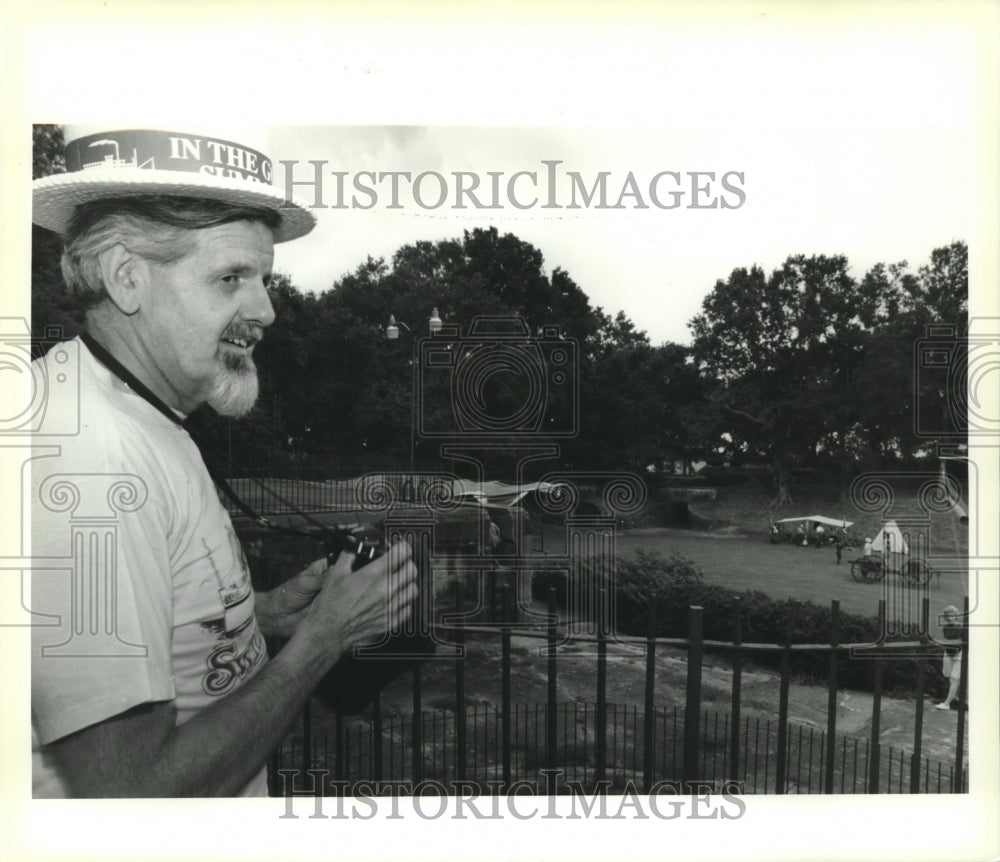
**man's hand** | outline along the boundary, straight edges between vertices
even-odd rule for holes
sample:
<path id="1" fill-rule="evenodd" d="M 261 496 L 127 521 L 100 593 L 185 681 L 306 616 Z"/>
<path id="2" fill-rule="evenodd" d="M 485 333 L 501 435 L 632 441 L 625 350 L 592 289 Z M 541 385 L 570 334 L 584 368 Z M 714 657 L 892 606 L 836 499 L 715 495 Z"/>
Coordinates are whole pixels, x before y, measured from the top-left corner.
<path id="1" fill-rule="evenodd" d="M 290 638 L 301 622 L 313 613 L 312 605 L 322 590 L 330 593 L 324 604 L 323 619 L 313 619 L 311 625 L 332 626 L 340 639 L 345 641 L 345 648 L 370 640 L 376 640 L 392 626 L 404 621 L 417 594 L 416 581 L 417 570 L 407 543 L 397 543 L 383 556 L 355 572 L 350 571 L 354 556 L 342 553 L 333 566 L 328 566 L 325 558 L 319 558 L 298 574 L 268 593 L 258 593 L 255 598 L 258 620 L 264 634 Z"/>
<path id="2" fill-rule="evenodd" d="M 324 557 L 315 561 L 302 571 L 271 591 L 255 594 L 255 610 L 261 630 L 268 636 L 291 637 L 304 615 L 305 610 L 311 603 L 322 587 L 332 569 Z M 342 554 L 336 565 L 350 566 L 351 556 Z"/>
<path id="3" fill-rule="evenodd" d="M 319 638 L 331 664 L 344 652 L 360 644 L 376 642 L 388 631 L 398 628 L 409 616 L 418 593 L 417 580 L 418 570 L 411 557 L 411 548 L 406 542 L 397 542 L 381 557 L 352 573 L 350 567 L 352 559 L 348 554 L 327 570 L 324 582 L 312 602 L 301 611 L 296 635 L 307 640 Z"/>

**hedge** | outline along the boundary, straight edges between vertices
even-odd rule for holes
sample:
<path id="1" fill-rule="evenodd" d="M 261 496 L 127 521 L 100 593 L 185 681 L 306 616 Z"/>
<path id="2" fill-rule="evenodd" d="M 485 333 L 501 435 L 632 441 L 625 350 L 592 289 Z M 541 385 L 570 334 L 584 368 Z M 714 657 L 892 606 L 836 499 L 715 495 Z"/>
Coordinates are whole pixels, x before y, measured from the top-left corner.
<path id="1" fill-rule="evenodd" d="M 614 583 L 588 565 L 581 566 L 571 586 L 564 570 L 536 571 L 533 582 L 536 595 L 547 595 L 550 588 L 555 588 L 557 601 L 565 607 L 571 588 L 579 606 L 600 587 L 615 597 L 615 627 L 619 634 L 644 636 L 647 631 L 650 598 L 656 597 L 656 633 L 658 637 L 687 638 L 691 605 L 703 607 L 703 639 L 732 642 L 738 605 L 740 609 L 743 642 L 761 644 L 829 644 L 831 633 L 831 609 L 806 600 L 776 599 L 760 591 L 741 591 L 704 583 L 698 564 L 676 553 L 666 557 L 656 552 L 638 548 L 632 557 L 617 559 Z M 914 694 L 919 664 L 929 659 L 882 658 L 883 690 L 887 693 Z M 840 612 L 838 643 L 863 645 L 875 643 L 879 637 L 878 619 Z M 870 691 L 873 683 L 873 660 L 854 658 L 842 651 L 838 663 L 838 683 L 839 687 Z M 829 676 L 829 651 L 792 651 L 791 672 L 809 681 L 826 684 Z M 752 651 L 745 654 L 747 660 L 762 666 L 777 667 L 780 662 L 780 651 Z M 926 665 L 925 689 L 935 690 L 941 681 L 936 657 Z M 731 650 L 723 650 L 722 655 L 732 655 Z"/>

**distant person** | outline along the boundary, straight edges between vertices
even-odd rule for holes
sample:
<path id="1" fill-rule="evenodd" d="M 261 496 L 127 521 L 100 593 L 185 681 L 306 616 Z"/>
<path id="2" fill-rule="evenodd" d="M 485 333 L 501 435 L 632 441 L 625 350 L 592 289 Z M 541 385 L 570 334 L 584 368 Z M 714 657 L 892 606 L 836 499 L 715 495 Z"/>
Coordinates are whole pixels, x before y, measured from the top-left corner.
<path id="1" fill-rule="evenodd" d="M 872 539 L 867 537 L 866 537 L 864 541 L 864 546 L 863 550 L 864 556 L 869 557 L 872 555 Z"/>
<path id="2" fill-rule="evenodd" d="M 942 710 L 955 708 L 961 677 L 961 667 L 962 651 L 960 646 L 954 645 L 945 646 L 942 658 L 942 674 L 949 682 L 949 688 L 946 698 L 935 707 Z M 958 609 L 953 605 L 948 605 L 943 610 L 943 636 L 947 640 L 961 643 L 963 624 L 960 619 Z"/>
<path id="3" fill-rule="evenodd" d="M 825 536 L 825 529 L 822 524 L 818 524 L 816 528 L 816 547 L 818 548 L 822 546 L 824 542 Z"/>
<path id="4" fill-rule="evenodd" d="M 836 556 L 836 564 L 841 565 L 843 552 L 846 542 L 843 535 L 838 535 L 835 540 Z"/>
<path id="5" fill-rule="evenodd" d="M 797 527 L 795 534 L 794 543 L 803 547 L 807 546 L 808 542 L 807 536 L 803 525 L 800 523 Z"/>

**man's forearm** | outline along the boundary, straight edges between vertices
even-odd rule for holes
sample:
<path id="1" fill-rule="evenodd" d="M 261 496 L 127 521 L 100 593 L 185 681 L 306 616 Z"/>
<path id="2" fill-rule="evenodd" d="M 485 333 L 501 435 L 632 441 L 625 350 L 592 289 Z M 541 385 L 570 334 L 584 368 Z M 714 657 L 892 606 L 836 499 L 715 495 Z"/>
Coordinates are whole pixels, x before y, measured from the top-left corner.
<path id="1" fill-rule="evenodd" d="M 176 726 L 176 709 L 171 701 L 148 703 L 51 744 L 51 749 L 76 796 L 155 796 L 232 795 L 239 792 L 264 764 L 268 755 L 278 744 L 320 678 L 349 646 L 374 641 L 406 620 L 417 595 L 417 571 L 406 544 L 399 544 L 357 574 L 348 567 L 328 569 L 323 559 L 290 580 L 284 594 L 272 594 L 260 603 L 264 618 L 279 625 L 262 625 L 262 630 L 291 637 L 278 655 L 237 691 L 215 701 L 184 724 Z"/>
<path id="2" fill-rule="evenodd" d="M 327 665 L 301 648 L 294 639 L 246 685 L 176 729 L 161 750 L 164 766 L 182 784 L 175 796 L 232 796 L 237 794 L 264 765 L 268 756 L 279 744 L 325 670 Z"/>
<path id="3" fill-rule="evenodd" d="M 182 725 L 174 726 L 176 712 L 171 702 L 154 703 L 93 726 L 53 744 L 51 748 L 67 778 L 73 795 L 93 797 L 144 797 L 235 796 L 258 773 L 281 740 L 321 676 L 339 654 L 337 644 L 323 644 L 303 631 L 243 687 L 219 700 Z"/>

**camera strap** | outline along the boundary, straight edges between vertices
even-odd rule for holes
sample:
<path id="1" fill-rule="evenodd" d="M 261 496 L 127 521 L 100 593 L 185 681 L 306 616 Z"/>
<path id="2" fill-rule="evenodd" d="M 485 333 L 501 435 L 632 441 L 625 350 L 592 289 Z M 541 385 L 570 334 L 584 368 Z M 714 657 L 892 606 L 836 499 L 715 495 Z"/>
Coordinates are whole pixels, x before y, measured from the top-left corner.
<path id="1" fill-rule="evenodd" d="M 238 496 L 227 480 L 221 475 L 214 458 L 207 455 L 213 448 L 192 428 L 189 422 L 172 409 L 130 370 L 118 360 L 89 333 L 85 331 L 79 337 L 96 359 L 131 389 L 172 422 L 186 431 L 198 449 L 205 467 L 212 480 L 240 512 L 260 526 L 273 531 L 293 535 L 315 537 L 313 533 L 275 524 L 259 514 Z M 340 530 L 333 530 L 310 516 L 276 494 L 273 490 L 258 482 L 266 490 L 278 499 L 296 515 L 303 518 L 326 534 L 344 532 Z"/>

